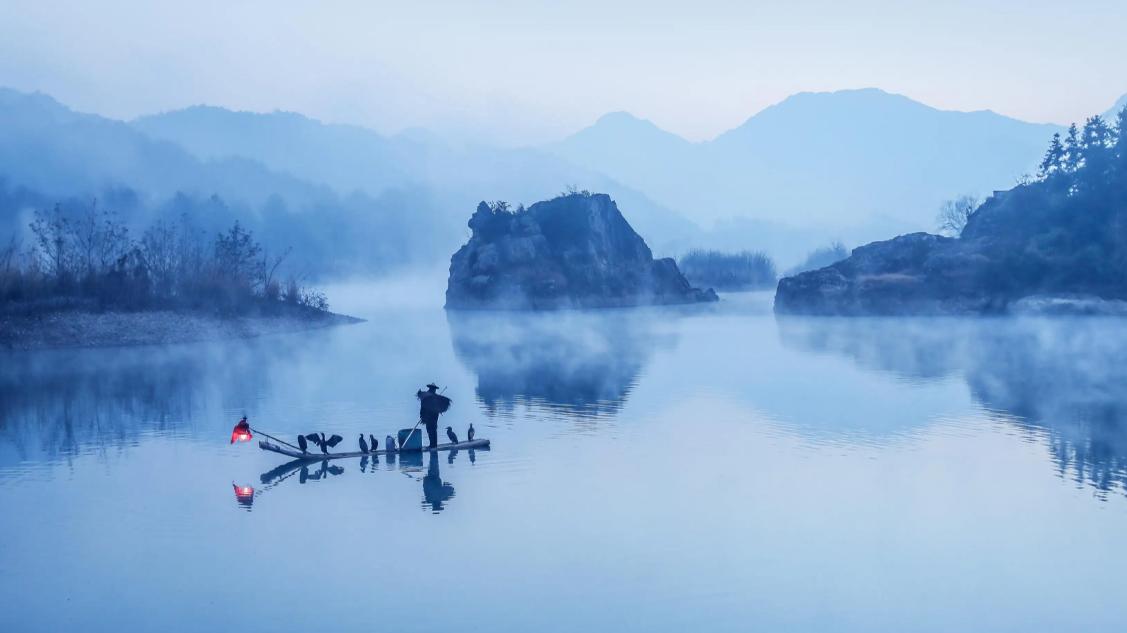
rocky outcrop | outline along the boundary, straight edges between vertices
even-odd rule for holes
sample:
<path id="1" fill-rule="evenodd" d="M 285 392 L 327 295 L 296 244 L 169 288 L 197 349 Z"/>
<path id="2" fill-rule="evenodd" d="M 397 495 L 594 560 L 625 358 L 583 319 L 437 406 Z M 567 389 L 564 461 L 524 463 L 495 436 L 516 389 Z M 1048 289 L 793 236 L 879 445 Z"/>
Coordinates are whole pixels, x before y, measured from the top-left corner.
<path id="1" fill-rule="evenodd" d="M 987 308 L 981 296 L 966 292 L 965 266 L 951 266 L 953 239 L 924 233 L 914 233 L 856 248 L 850 257 L 827 267 L 784 278 L 778 284 L 775 302 L 776 312 L 811 314 L 843 315 L 921 313 L 976 312 Z"/>
<path id="2" fill-rule="evenodd" d="M 716 292 L 691 287 L 671 258 L 654 260 L 650 249 L 623 217 L 613 200 L 605 194 L 573 193 L 511 212 L 500 205 L 480 204 L 468 223 L 473 236 L 452 258 L 446 296 L 447 309 L 508 309 L 512 310 L 611 307 L 663 304 L 678 304 L 717 300 Z"/>
<path id="3" fill-rule="evenodd" d="M 859 247 L 848 258 L 827 267 L 779 280 L 775 301 L 775 312 L 824 315 L 981 314 L 1027 311 L 1038 306 L 1050 306 L 1054 311 L 1096 305 L 1101 301 L 1127 300 L 1127 207 L 1118 193 L 1101 190 L 1088 194 L 1068 190 L 1052 182 L 1037 182 L 995 194 L 973 213 L 959 239 L 916 233 Z"/>

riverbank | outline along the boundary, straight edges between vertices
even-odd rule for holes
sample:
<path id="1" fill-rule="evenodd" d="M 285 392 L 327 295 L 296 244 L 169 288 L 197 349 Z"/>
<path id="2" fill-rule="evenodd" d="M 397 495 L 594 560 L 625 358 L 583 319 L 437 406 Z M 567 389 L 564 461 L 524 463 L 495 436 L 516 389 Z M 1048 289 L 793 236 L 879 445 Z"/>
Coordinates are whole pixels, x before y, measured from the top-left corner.
<path id="1" fill-rule="evenodd" d="M 296 308 L 283 313 L 228 317 L 206 312 L 149 311 L 123 312 L 62 311 L 31 315 L 0 315 L 0 349 L 16 350 L 168 344 L 251 338 L 356 323 L 363 320 L 349 316 L 303 308 Z"/>

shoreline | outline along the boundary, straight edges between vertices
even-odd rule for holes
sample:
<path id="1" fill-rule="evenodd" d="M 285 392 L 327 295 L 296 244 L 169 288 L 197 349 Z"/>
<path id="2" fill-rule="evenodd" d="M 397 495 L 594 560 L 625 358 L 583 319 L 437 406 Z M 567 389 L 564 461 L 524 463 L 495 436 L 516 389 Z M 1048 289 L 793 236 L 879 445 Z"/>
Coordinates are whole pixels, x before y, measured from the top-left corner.
<path id="1" fill-rule="evenodd" d="M 221 316 L 213 313 L 159 310 L 155 311 L 122 312 L 60 311 L 34 315 L 0 315 L 0 351 L 19 351 L 160 345 L 246 339 L 358 323 L 364 319 L 335 313 L 294 311 L 270 315 Z"/>

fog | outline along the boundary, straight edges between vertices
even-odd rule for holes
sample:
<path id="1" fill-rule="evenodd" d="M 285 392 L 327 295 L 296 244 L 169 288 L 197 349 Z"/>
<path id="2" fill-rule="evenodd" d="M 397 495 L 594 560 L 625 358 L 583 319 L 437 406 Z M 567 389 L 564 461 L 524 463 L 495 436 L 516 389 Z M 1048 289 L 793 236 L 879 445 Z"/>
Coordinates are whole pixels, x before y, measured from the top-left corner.
<path id="1" fill-rule="evenodd" d="M 986 319 L 774 319 L 768 293 L 726 295 L 719 306 L 527 314 L 442 311 L 440 270 L 371 284 L 358 280 L 327 285 L 331 302 L 368 320 L 358 325 L 305 334 L 271 336 L 245 342 L 153 347 L 6 353 L 1 374 L 0 461 L 8 465 L 72 459 L 85 454 L 131 449 L 150 435 L 205 442 L 243 412 L 289 434 L 330 426 L 342 412 L 352 428 L 369 416 L 389 417 L 374 434 L 380 438 L 412 419 L 412 389 L 436 379 L 459 404 L 460 433 L 469 420 L 488 430 L 532 416 L 556 420 L 584 433 L 642 410 L 676 406 L 676 394 L 706 393 L 717 399 L 710 409 L 732 400 L 772 418 L 783 428 L 816 442 L 878 444 L 916 435 L 960 409 L 952 405 L 965 397 L 987 417 L 1047 446 L 1059 473 L 1102 492 L 1125 491 L 1127 464 L 1127 401 L 1121 396 L 1127 341 L 1114 319 L 1026 318 Z M 675 370 L 673 382 L 646 382 L 655 365 Z M 844 372 L 842 360 L 858 369 Z"/>
<path id="2" fill-rule="evenodd" d="M 375 589 L 390 603 L 405 604 L 423 629 L 454 625 L 468 615 L 504 630 L 525 630 L 547 614 L 570 629 L 594 627 L 624 608 L 648 630 L 683 630 L 683 609 L 708 608 L 724 630 L 742 630 L 745 622 L 814 624 L 822 619 L 788 602 L 817 582 L 829 614 L 882 606 L 897 628 L 911 625 L 937 592 L 966 607 L 937 610 L 927 630 L 988 630 L 1013 621 L 1000 602 L 1035 620 L 1099 627 L 1123 614 L 1094 606 L 1085 582 L 1114 583 L 1124 562 L 1115 542 L 1127 517 L 1127 407 L 1120 389 L 1127 343 L 1114 319 L 788 319 L 772 315 L 770 293 L 725 294 L 721 303 L 698 306 L 548 313 L 448 312 L 441 308 L 441 275 L 433 272 L 367 283 L 357 279 L 327 286 L 330 301 L 366 318 L 362 323 L 296 334 L 190 345 L 0 353 L 0 503 L 21 509 L 0 522 L 0 566 L 27 569 L 18 577 L 0 574 L 0 590 L 26 606 L 0 618 L 17 629 L 65 627 L 112 598 L 127 608 L 102 616 L 108 626 L 127 628 L 140 619 L 169 631 L 271 622 L 284 629 L 305 616 L 279 615 L 272 601 L 314 600 L 345 624 L 370 622 L 370 613 L 353 608 Z M 383 438 L 418 419 L 414 390 L 432 380 L 454 403 L 440 421 L 463 438 L 471 422 L 490 450 L 300 463 L 229 439 L 233 422 L 245 413 L 256 431 L 287 441 L 314 430 L 343 435 L 342 449 L 355 451 L 358 433 Z M 427 610 L 417 588 L 437 577 L 454 587 L 454 610 Z M 225 600 L 232 586 L 251 587 L 272 600 L 234 605 Z M 554 606 L 559 595 L 588 603 L 589 611 Z M 778 606 L 749 609 L 746 590 Z M 73 598 L 50 609 L 49 587 Z M 859 616 L 846 630 L 871 630 L 871 620 Z M 492 599 L 499 591 L 535 613 Z M 372 572 L 389 566 L 398 570 L 390 581 Z M 153 600 L 177 606 L 151 611 Z"/>

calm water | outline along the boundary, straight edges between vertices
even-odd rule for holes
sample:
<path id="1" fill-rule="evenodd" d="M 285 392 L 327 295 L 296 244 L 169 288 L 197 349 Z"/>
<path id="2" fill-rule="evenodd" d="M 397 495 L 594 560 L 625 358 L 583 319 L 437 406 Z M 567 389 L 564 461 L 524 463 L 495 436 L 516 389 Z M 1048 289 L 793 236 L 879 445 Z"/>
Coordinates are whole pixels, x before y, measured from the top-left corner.
<path id="1" fill-rule="evenodd" d="M 1122 631 L 1127 620 L 1127 327 L 1106 320 L 776 320 L 765 295 L 733 295 L 717 306 L 553 315 L 447 315 L 435 306 L 357 301 L 354 287 L 336 306 L 370 318 L 366 324 L 232 344 L 6 355 L 0 358 L 0 631 L 128 630 L 665 631 Z M 415 421 L 414 389 L 434 379 L 455 402 L 443 421 L 462 435 L 471 421 L 493 449 L 417 460 L 341 460 L 300 470 L 251 443 L 228 445 L 231 426 L 245 412 L 257 428 L 286 437 L 315 430 L 341 433 L 350 451 L 360 431 L 381 437 Z M 255 488 L 240 500 L 235 486 Z"/>

